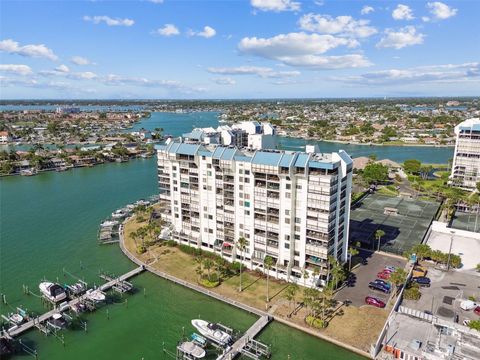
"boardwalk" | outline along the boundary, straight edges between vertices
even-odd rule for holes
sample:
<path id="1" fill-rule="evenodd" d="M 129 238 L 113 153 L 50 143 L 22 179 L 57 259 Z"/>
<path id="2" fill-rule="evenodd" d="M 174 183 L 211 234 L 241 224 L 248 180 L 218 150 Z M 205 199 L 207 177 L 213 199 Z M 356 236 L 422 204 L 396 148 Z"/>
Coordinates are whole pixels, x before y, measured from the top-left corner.
<path id="1" fill-rule="evenodd" d="M 217 360 L 229 360 L 233 359 L 240 354 L 249 341 L 259 334 L 268 324 L 272 319 L 268 316 L 263 316 L 257 320 L 246 332 L 243 336 L 234 343 L 230 349 L 229 349 L 223 354 L 218 357 Z"/>
<path id="2" fill-rule="evenodd" d="M 38 317 L 31 320 L 21 325 L 5 334 L 2 334 L 1 338 L 12 338 L 18 336 L 50 318 L 56 313 L 60 312 L 57 308 L 52 310 L 47 312 Z M 104 284 L 98 288 L 102 291 L 107 291 L 119 282 L 126 280 L 144 271 L 146 269 L 142 266 L 140 266 L 127 273 Z M 75 305 L 82 301 L 86 299 L 87 294 L 85 294 L 68 302 L 69 306 Z"/>

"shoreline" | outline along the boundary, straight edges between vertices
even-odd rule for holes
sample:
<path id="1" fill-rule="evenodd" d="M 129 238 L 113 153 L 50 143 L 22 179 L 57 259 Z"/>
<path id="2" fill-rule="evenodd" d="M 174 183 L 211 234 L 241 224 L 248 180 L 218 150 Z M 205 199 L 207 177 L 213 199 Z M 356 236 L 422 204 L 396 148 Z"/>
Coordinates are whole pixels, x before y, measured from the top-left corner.
<path id="1" fill-rule="evenodd" d="M 343 342 L 326 335 L 321 334 L 314 330 L 294 323 L 276 315 L 274 315 L 251 306 L 216 293 L 210 290 L 163 272 L 152 267 L 151 264 L 147 264 L 139 259 L 126 248 L 125 244 L 124 229 L 124 225 L 129 218 L 126 218 L 122 224 L 119 231 L 119 245 L 121 250 L 126 257 L 134 263 L 140 266 L 143 266 L 145 270 L 157 276 L 193 290 L 215 299 L 236 307 L 258 316 L 269 316 L 280 323 L 296 329 L 350 351 L 367 358 L 372 359 L 371 355 L 365 351 Z"/>
<path id="2" fill-rule="evenodd" d="M 392 144 L 386 143 L 363 143 L 350 141 L 325 139 L 321 139 L 308 137 L 304 137 L 288 135 L 277 135 L 280 137 L 284 138 L 299 139 L 307 141 L 325 142 L 341 144 L 350 145 L 354 145 L 376 147 L 392 147 L 396 146 L 401 147 L 415 147 L 438 148 L 454 148 L 455 146 L 454 144 L 450 145 L 446 145 L 438 144 L 440 145 L 420 144 L 417 143 L 413 144 L 402 143 L 400 144 L 396 143 Z"/>

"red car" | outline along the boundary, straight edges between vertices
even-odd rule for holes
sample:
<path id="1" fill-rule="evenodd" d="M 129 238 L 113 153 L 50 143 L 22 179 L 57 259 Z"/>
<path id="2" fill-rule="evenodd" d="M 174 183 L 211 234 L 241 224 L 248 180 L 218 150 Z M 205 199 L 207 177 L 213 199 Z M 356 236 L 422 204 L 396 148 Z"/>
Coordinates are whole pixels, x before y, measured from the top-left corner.
<path id="1" fill-rule="evenodd" d="M 386 306 L 385 302 L 382 301 L 374 297 L 368 296 L 365 298 L 365 302 L 366 304 L 381 308 L 383 308 Z"/>
<path id="2" fill-rule="evenodd" d="M 474 313 L 480 316 L 480 306 L 478 306 L 474 309 Z"/>
<path id="3" fill-rule="evenodd" d="M 382 271 L 377 274 L 377 278 L 387 280 L 390 278 L 391 273 L 387 271 Z"/>

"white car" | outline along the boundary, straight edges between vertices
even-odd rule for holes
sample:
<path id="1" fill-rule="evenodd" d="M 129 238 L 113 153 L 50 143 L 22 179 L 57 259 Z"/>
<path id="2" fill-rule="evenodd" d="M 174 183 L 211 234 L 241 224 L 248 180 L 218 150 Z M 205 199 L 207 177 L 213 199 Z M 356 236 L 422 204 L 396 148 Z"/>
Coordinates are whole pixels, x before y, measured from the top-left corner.
<path id="1" fill-rule="evenodd" d="M 461 309 L 467 311 L 471 310 L 475 308 L 479 305 L 473 301 L 469 300 L 463 300 L 462 302 L 461 300 L 460 307 Z"/>

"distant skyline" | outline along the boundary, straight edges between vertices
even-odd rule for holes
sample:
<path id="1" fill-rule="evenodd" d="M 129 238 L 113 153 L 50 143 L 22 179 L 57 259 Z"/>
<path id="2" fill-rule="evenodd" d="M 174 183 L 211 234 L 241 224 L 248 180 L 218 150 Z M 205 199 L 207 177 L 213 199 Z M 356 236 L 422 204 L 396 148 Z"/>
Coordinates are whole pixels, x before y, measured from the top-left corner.
<path id="1" fill-rule="evenodd" d="M 285 0 L 205 1 L 141 0 L 135 1 L 0 1 L 0 99 L 196 99 L 364 97 L 480 96 L 480 24 L 478 20 L 480 1 L 305 1 Z"/>

